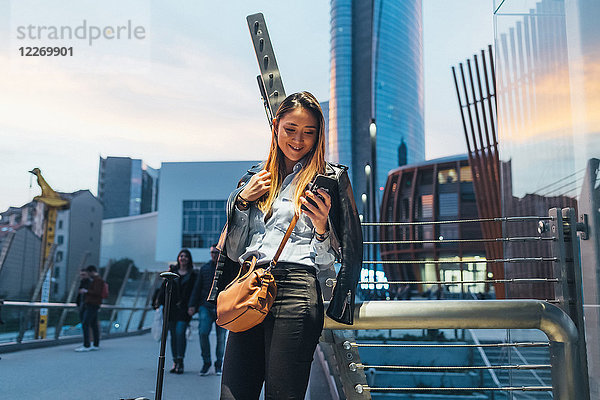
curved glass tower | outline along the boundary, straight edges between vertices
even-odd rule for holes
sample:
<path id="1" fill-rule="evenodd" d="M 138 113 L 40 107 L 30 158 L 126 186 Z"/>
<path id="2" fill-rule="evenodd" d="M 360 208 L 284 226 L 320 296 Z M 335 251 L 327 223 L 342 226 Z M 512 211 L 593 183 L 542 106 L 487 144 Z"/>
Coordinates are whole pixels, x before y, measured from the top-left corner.
<path id="1" fill-rule="evenodd" d="M 424 160 L 425 153 L 424 144 L 422 37 L 422 14 L 421 0 L 373 0 L 369 1 L 331 0 L 331 62 L 329 134 L 329 159 L 349 166 L 353 185 L 358 204 L 361 193 L 376 193 L 378 205 L 381 199 L 380 187 L 385 185 L 388 172 L 403 163 L 412 163 Z M 376 168 L 374 187 L 370 191 L 365 167 L 366 163 Z M 376 141 L 370 141 L 369 126 L 373 118 L 376 123 Z"/>

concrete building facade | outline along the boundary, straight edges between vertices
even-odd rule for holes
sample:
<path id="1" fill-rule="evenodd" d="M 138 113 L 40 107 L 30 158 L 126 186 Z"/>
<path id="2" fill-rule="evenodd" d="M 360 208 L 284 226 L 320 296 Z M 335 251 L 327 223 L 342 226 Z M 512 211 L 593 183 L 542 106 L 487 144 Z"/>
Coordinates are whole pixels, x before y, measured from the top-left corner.
<path id="1" fill-rule="evenodd" d="M 21 226 L 13 230 L 6 229 L 0 232 L 0 298 L 15 301 L 30 301 L 35 286 L 39 275 L 39 266 L 41 243 L 41 238 L 35 234 L 29 226 Z"/>
<path id="2" fill-rule="evenodd" d="M 200 263 L 209 260 L 209 246 L 216 242 L 226 221 L 225 206 L 228 196 L 237 185 L 239 180 L 250 167 L 258 163 L 258 161 L 225 161 L 221 162 L 174 162 L 162 163 L 160 171 L 161 189 L 159 193 L 156 239 L 156 253 L 155 258 L 157 262 L 174 262 L 181 248 L 189 248 L 195 262 Z"/>
<path id="3" fill-rule="evenodd" d="M 62 198 L 69 200 L 69 208 L 58 211 L 55 230 L 55 242 L 56 246 L 52 277 L 51 300 L 61 300 L 66 296 L 72 280 L 78 276 L 78 270 L 81 266 L 98 265 L 100 252 L 100 236 L 103 210 L 101 202 L 86 189 L 71 193 L 60 193 Z M 44 224 L 45 206 L 42 202 L 33 201 L 21 207 L 11 207 L 1 214 L 0 227 L 0 232 L 5 236 L 26 226 L 40 241 L 44 232 Z M 38 250 L 38 258 L 26 257 L 25 263 L 39 274 L 41 257 Z M 31 261 L 35 264 L 30 266 Z"/>
<path id="4" fill-rule="evenodd" d="M 140 215 L 118 218 L 104 219 L 102 222 L 102 232 L 100 258 L 99 266 L 104 267 L 113 261 L 125 258 L 131 259 L 139 270 L 144 270 L 159 271 L 168 269 L 166 263 L 155 261 L 158 212 L 153 212 Z"/>

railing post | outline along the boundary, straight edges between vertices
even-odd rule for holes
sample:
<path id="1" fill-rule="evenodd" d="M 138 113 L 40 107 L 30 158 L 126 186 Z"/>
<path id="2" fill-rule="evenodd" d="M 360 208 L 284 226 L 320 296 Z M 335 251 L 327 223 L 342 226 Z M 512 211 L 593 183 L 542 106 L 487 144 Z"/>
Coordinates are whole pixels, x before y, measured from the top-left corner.
<path id="1" fill-rule="evenodd" d="M 356 364 L 361 364 L 359 353 L 357 348 L 350 345 L 355 340 L 353 331 L 349 330 L 340 330 L 336 331 L 330 330 L 325 330 L 323 334 L 327 341 L 331 344 L 334 354 L 344 392 L 347 400 L 370 400 L 371 396 L 369 391 L 363 389 L 367 384 L 366 376 L 363 369 L 355 368 Z"/>
<path id="2" fill-rule="evenodd" d="M 587 166 L 581 187 L 581 192 L 578 199 L 579 222 L 583 225 L 584 232 L 581 236 L 580 247 L 582 271 L 585 278 L 583 282 L 584 310 L 586 328 L 586 341 L 590 394 L 590 398 L 600 398 L 600 308 L 594 305 L 600 304 L 600 190 L 595 186 L 600 174 L 600 159 L 592 158 L 587 161 Z"/>
<path id="3" fill-rule="evenodd" d="M 114 305 L 119 305 L 120 302 L 124 293 L 125 288 L 129 278 L 133 266 L 133 262 L 129 263 L 129 264 L 125 274 L 119 291 L 116 299 Z M 110 319 L 107 331 L 107 334 L 110 334 L 111 329 L 117 315 L 117 310 L 113 310 Z"/>
<path id="4" fill-rule="evenodd" d="M 554 218 L 549 224 L 552 235 L 557 238 L 552 243 L 553 254 L 557 259 L 554 268 L 554 276 L 560 280 L 556 286 L 555 293 L 561 307 L 573 321 L 578 331 L 579 341 L 576 349 L 567 349 L 567 351 L 577 351 L 580 364 L 581 371 L 588 371 L 587 364 L 587 357 L 585 337 L 585 329 L 583 312 L 582 273 L 580 259 L 579 240 L 577 236 L 577 216 L 573 208 L 565 208 L 561 210 L 554 208 L 549 211 L 549 215 Z M 585 400 L 589 399 L 589 383 L 588 374 L 584 373 L 580 382 L 584 386 L 581 399 Z M 562 377 L 553 375 L 553 381 L 560 382 Z M 553 347 L 551 342 L 551 353 Z"/>

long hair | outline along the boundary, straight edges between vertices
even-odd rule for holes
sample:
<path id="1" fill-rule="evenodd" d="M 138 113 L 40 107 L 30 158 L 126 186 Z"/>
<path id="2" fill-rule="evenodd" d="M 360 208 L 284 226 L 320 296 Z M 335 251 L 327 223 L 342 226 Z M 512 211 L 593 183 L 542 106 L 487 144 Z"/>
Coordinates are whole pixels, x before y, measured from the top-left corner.
<path id="1" fill-rule="evenodd" d="M 264 169 L 271 173 L 271 181 L 270 190 L 258 200 L 257 205 L 266 215 L 270 215 L 272 205 L 280 191 L 282 183 L 285 177 L 285 157 L 277 142 L 276 122 L 280 121 L 283 116 L 297 108 L 301 108 L 311 113 L 318 122 L 317 139 L 313 147 L 305 157 L 305 165 L 295 178 L 293 182 L 296 186 L 294 194 L 294 202 L 296 213 L 300 212 L 300 198 L 303 194 L 307 186 L 316 175 L 325 171 L 325 158 L 324 118 L 320 105 L 315 97 L 307 91 L 290 94 L 280 105 L 277 111 L 273 125 L 271 145 Z"/>
<path id="2" fill-rule="evenodd" d="M 182 249 L 178 254 L 177 259 L 177 263 L 175 267 L 178 271 L 179 270 L 181 266 L 179 262 L 179 256 L 183 253 L 184 253 L 188 256 L 189 262 L 188 266 L 187 266 L 189 270 L 192 270 L 194 268 L 193 263 L 193 261 L 191 253 L 188 249 Z"/>

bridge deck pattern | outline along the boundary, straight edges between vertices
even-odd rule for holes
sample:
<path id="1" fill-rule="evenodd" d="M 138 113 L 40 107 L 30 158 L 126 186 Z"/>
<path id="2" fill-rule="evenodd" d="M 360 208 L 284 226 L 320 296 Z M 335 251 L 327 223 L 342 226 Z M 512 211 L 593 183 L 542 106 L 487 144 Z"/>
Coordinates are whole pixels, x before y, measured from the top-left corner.
<path id="1" fill-rule="evenodd" d="M 0 367 L 0 398 L 10 400 L 46 399 L 51 400 L 109 400 L 134 398 L 141 395 L 154 400 L 159 349 L 159 344 L 149 334 L 101 341 L 100 350 L 81 353 L 74 352 L 74 348 L 79 346 L 74 344 L 1 354 Z M 198 376 L 202 362 L 197 334 L 188 341 L 185 363 L 185 373 L 181 375 L 170 374 L 171 359 L 169 346 L 167 346 L 166 368 L 163 391 L 163 400 L 214 399 L 219 399 L 220 375 Z M 214 347 L 215 340 L 213 332 L 211 343 Z"/>

